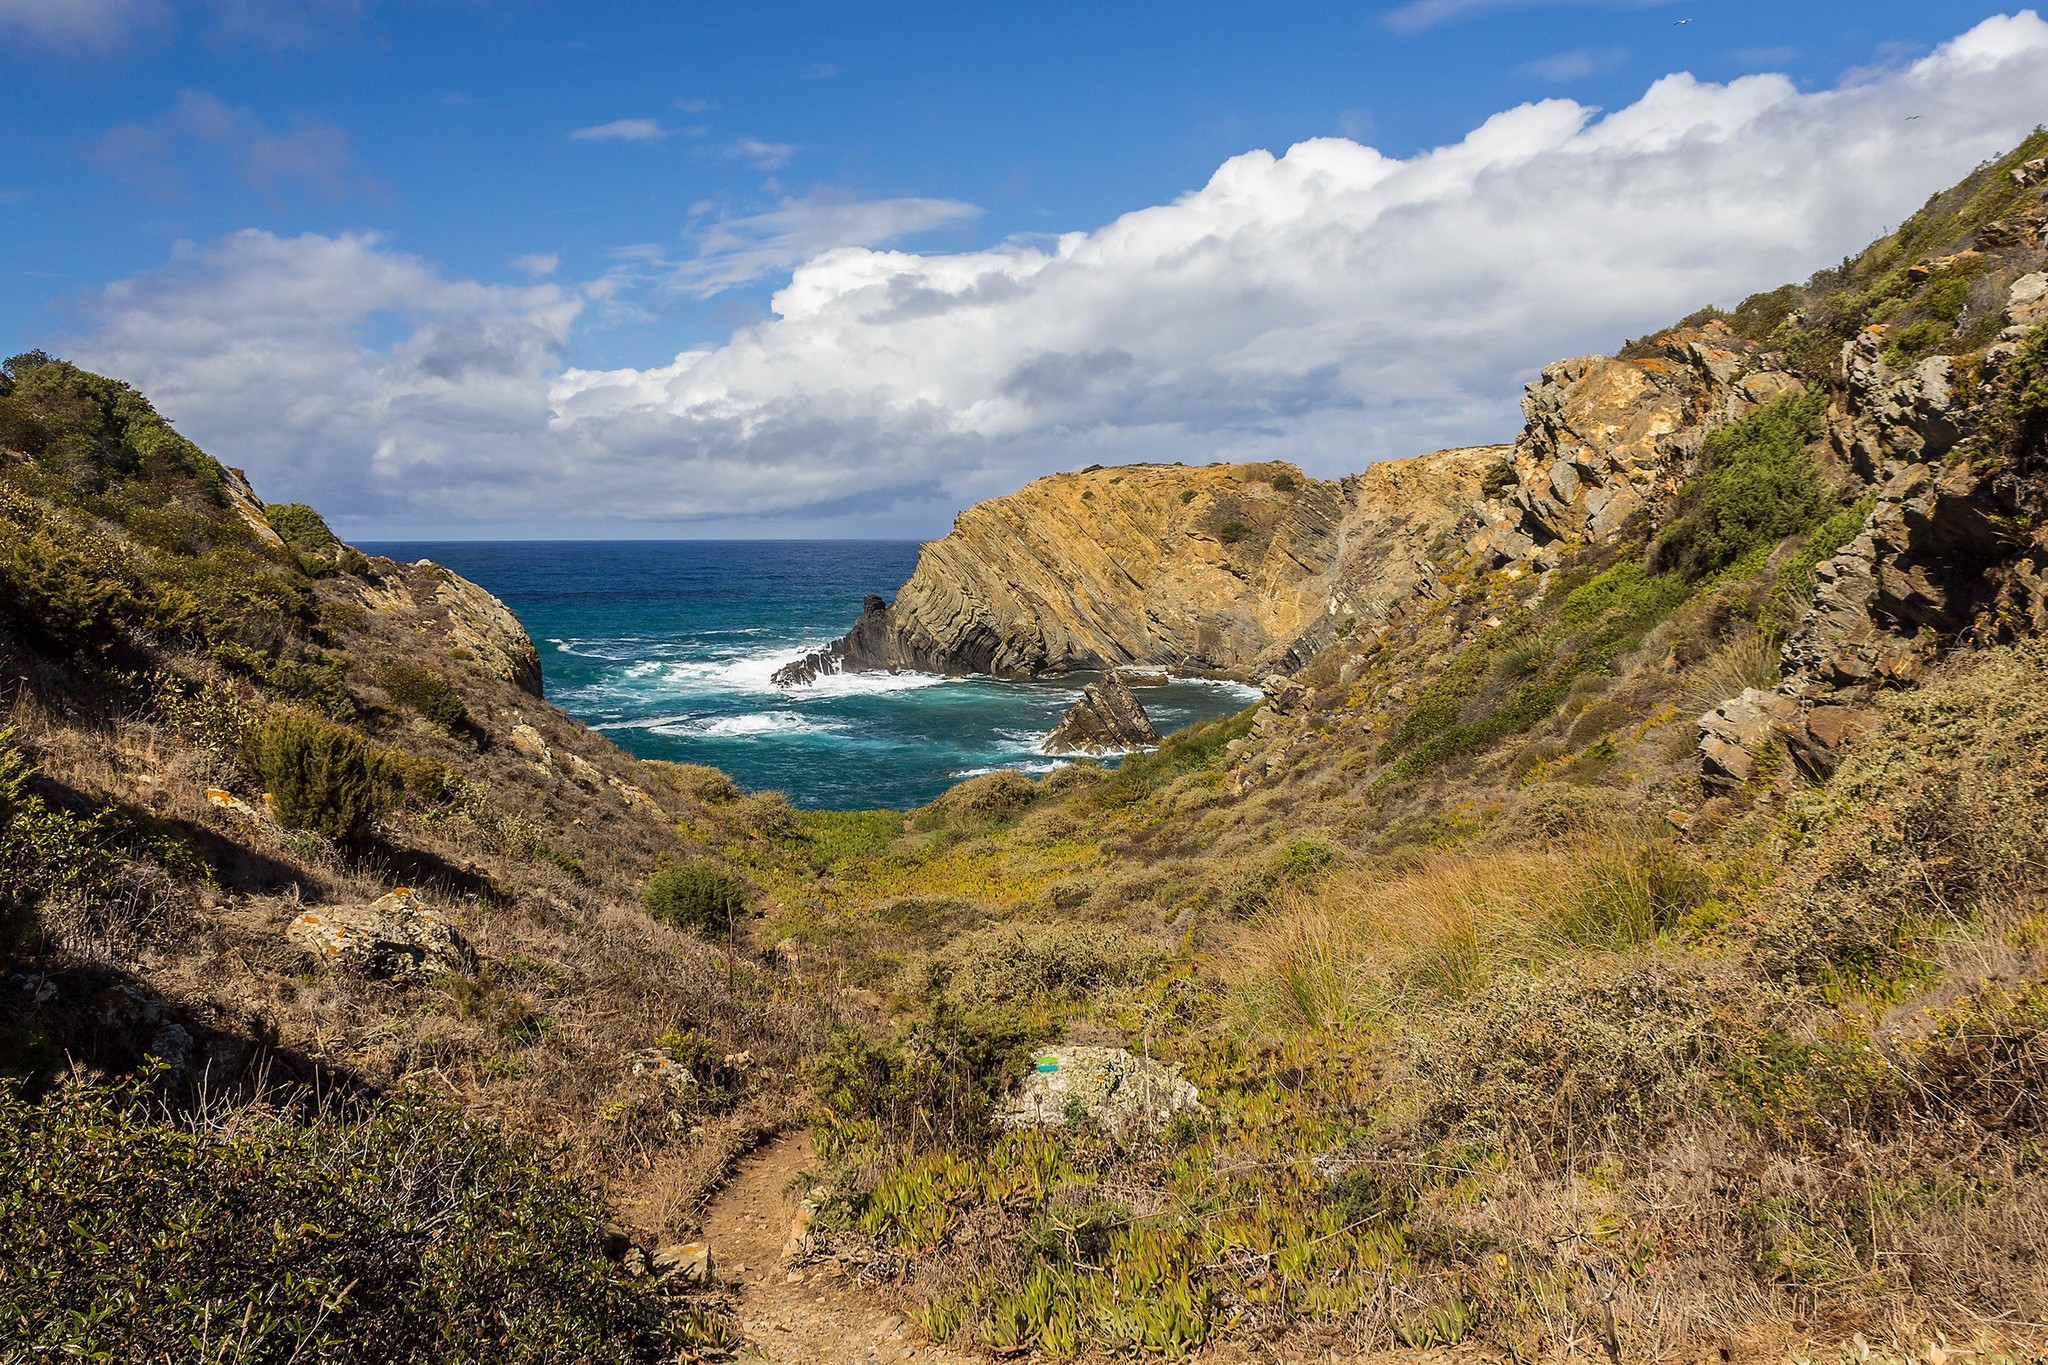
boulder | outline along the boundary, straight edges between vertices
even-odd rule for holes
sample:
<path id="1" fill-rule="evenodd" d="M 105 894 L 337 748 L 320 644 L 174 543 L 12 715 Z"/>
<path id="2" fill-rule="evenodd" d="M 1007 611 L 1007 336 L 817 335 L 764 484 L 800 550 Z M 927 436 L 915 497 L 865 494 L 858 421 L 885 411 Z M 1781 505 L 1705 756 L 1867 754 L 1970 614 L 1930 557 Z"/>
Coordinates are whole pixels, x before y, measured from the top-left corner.
<path id="1" fill-rule="evenodd" d="M 1739 788 L 1751 779 L 1767 746 L 1798 718 L 1799 704 L 1795 698 L 1778 692 L 1749 688 L 1738 697 L 1725 701 L 1698 720 L 1703 785 L 1724 790 Z"/>
<path id="2" fill-rule="evenodd" d="M 1127 687 L 1136 688 L 1165 687 L 1170 680 L 1168 673 L 1163 670 L 1151 670 L 1127 668 L 1120 668 L 1114 671 L 1114 675 Z"/>
<path id="3" fill-rule="evenodd" d="M 1086 686 L 1082 697 L 1067 712 L 1042 746 L 1047 754 L 1083 753 L 1097 755 L 1131 750 L 1158 745 L 1161 738 L 1138 700 L 1117 673 L 1111 672 L 1100 682 Z"/>
<path id="4" fill-rule="evenodd" d="M 302 913 L 287 926 L 286 937 L 301 948 L 357 974 L 374 979 L 409 980 L 446 972 L 472 973 L 477 966 L 475 954 L 461 933 L 441 914 L 427 906 L 411 888 L 398 888 L 369 906 L 323 908 Z"/>
<path id="5" fill-rule="evenodd" d="M 657 1248 L 649 1259 L 650 1270 L 661 1279 L 674 1279 L 684 1284 L 709 1285 L 712 1277 L 712 1253 L 707 1243 L 693 1242 L 686 1244 L 666 1244 Z"/>
<path id="6" fill-rule="evenodd" d="M 1092 1046 L 1065 1046 L 1042 1049 L 1035 1054 L 1033 1069 L 997 1117 L 1007 1127 L 1065 1127 L 1071 1114 L 1084 1114 L 1109 1133 L 1156 1132 L 1177 1113 L 1199 1107 L 1199 1092 L 1174 1069 L 1119 1048 Z"/>

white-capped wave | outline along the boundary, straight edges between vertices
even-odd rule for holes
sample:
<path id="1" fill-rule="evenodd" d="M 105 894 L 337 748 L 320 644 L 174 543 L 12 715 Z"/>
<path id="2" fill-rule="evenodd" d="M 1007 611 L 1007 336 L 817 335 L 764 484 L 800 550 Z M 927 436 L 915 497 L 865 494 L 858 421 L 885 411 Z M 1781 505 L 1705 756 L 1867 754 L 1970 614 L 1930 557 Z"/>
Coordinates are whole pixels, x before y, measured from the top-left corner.
<path id="1" fill-rule="evenodd" d="M 788 711 L 775 711 L 710 718 L 684 718 L 645 727 L 656 733 L 671 737 L 712 738 L 750 738 L 777 735 L 830 733 L 845 728 L 834 722 L 813 720 Z"/>
<path id="2" fill-rule="evenodd" d="M 999 764 L 955 770 L 949 776 L 962 779 L 985 775 L 1000 771 L 1016 771 L 1031 775 L 1043 775 L 1072 764 L 1074 760 L 1063 758 L 1047 758 L 1038 760 Z"/>

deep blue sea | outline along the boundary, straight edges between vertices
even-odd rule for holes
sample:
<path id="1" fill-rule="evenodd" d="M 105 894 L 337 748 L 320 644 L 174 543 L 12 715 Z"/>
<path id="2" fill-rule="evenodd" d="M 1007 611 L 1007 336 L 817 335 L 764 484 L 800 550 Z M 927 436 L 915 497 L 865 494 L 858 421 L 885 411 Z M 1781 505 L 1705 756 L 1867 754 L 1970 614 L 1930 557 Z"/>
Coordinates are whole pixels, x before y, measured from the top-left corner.
<path id="1" fill-rule="evenodd" d="M 603 542 L 419 542 L 364 544 L 364 550 L 404 560 L 432 559 L 486 587 L 517 613 L 539 650 L 549 700 L 642 757 L 716 765 L 749 790 L 779 788 L 804 807 L 848 809 L 921 805 L 961 778 L 1004 766 L 1038 774 L 1057 765 L 1037 747 L 1093 674 L 1033 682 L 867 674 L 837 676 L 806 688 L 783 690 L 768 681 L 776 667 L 845 633 L 869 591 L 892 597 L 916 565 L 917 543 L 888 541 L 607 541 Z M 1239 710 L 1257 696 L 1250 688 L 1205 681 L 1180 681 L 1139 694 L 1161 732 Z"/>

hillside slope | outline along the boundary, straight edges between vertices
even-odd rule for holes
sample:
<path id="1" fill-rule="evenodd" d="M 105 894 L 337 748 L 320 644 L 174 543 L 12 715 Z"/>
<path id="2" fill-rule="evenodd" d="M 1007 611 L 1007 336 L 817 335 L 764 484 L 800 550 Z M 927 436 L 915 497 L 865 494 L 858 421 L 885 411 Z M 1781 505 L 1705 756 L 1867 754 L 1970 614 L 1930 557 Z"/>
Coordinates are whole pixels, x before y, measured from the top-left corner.
<path id="1" fill-rule="evenodd" d="M 501 602 L 442 567 L 367 557 L 336 540 L 312 508 L 263 505 L 244 479 L 183 440 L 129 387 L 34 353 L 0 366 L 0 1051 L 0 1107 L 57 1090 L 72 1107 L 11 1109 L 0 1169 L 58 1181 L 25 1208 L 0 1207 L 0 1266 L 32 1265 L 51 1282 L 0 1270 L 0 1339 L 140 1358 L 179 1352 L 198 1312 L 238 1317 L 260 1291 L 268 1317 L 237 1358 L 280 1358 L 326 1337 L 396 1360 L 437 1339 L 456 1358 L 669 1358 L 704 1325 L 601 1256 L 607 1218 L 650 1241 L 682 1234 L 735 1155 L 794 1113 L 797 1069 L 844 1015 L 744 943 L 690 930 L 693 901 L 642 908 L 642 889 L 661 868 L 705 869 L 741 905 L 753 894 L 719 850 L 800 832 L 781 799 L 747 800 L 720 773 L 637 762 L 543 701 L 534 646 Z M 461 1183 L 488 1168 L 505 1192 L 461 1215 L 528 1248 L 471 1281 L 449 1261 L 447 1298 L 407 1299 L 405 1257 L 471 1257 L 448 1210 L 405 1212 L 408 1181 Z M 129 1210 L 106 1205 L 102 1171 L 49 1156 L 103 1138 L 167 1182 L 161 1200 Z M 272 1205 L 354 1229 L 330 1243 L 260 1245 Z M 156 1237 L 154 1219 L 220 1225 L 218 1244 Z M 529 1306 L 506 1338 L 466 1295 Z M 101 1226 L 138 1251 L 119 1273 L 89 1249 Z M 412 1130 L 440 1133 L 447 1169 L 415 1169 Z M 355 1161 L 362 1186 L 311 1175 Z M 91 1314 L 140 1293 L 132 1318 Z M 186 1284 L 188 1304 L 147 1286 Z M 276 1188 L 302 1162 L 308 1184 Z"/>
<path id="2" fill-rule="evenodd" d="M 2048 1088 L 2048 648 L 2041 573 L 2048 560 L 2048 254 L 2040 238 L 2048 136 L 2037 136 L 1838 269 L 1597 357 L 1548 366 L 1525 398 L 1526 427 L 1396 613 L 1335 637 L 1241 717 L 1181 733 L 1116 769 L 975 778 L 912 817 L 912 832 L 844 848 L 801 896 L 778 890 L 776 926 L 875 969 L 909 1024 L 897 1041 L 828 1058 L 821 1144 L 838 1158 L 823 1225 L 892 1285 L 932 1336 L 1007 1351 L 1240 1349 L 1261 1354 L 1470 1348 L 1489 1358 L 1939 1360 L 1965 1340 L 1989 1359 L 2036 1359 L 2048 1320 L 2048 1246 L 2039 1235 Z M 1033 1055 L 1107 1045 L 1169 1063 L 1201 1103 L 1155 1127 L 1084 1106 L 1041 1128 L 996 1122 Z"/>
<path id="3" fill-rule="evenodd" d="M 817 1141 L 805 1269 L 883 1294 L 930 1340 L 996 1356 L 1470 1352 L 1483 1358 L 1688 1360 L 2038 1358 L 2048 1317 L 2048 863 L 2048 134 L 2037 135 L 1838 268 L 1539 376 L 1514 445 L 1434 455 L 1323 484 L 1281 465 L 1083 471 L 974 509 L 820 666 L 1027 672 L 1136 661 L 1262 677 L 1265 701 L 1121 763 L 974 777 L 919 811 L 803 812 L 702 769 L 633 762 L 535 696 L 531 645 L 489 595 L 436 567 L 368 559 L 334 540 L 311 508 L 266 506 L 120 384 L 35 355 L 0 368 L 0 659 L 12 684 L 0 757 L 0 1066 L 0 1336 L 121 1358 L 177 1358 L 198 1324 L 243 1323 L 229 1358 L 638 1359 L 730 1352 L 730 1319 L 711 1299 L 630 1272 L 629 1242 L 689 1232 L 702 1197 L 759 1134 L 808 1118 Z M 329 931 L 381 903 L 376 952 Z M 1064 1071 L 1070 1102 L 1023 1105 Z"/>

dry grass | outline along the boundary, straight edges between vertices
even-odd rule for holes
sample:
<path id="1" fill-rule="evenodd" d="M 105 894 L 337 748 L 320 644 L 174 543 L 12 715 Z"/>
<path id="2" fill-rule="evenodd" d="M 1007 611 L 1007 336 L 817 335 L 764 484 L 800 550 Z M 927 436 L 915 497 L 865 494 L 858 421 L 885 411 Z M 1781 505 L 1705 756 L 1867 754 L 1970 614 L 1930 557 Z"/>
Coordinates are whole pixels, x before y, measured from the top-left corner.
<path id="1" fill-rule="evenodd" d="M 1286 889 L 1233 945 L 1233 994 L 1245 1003 L 1246 1019 L 1271 1019 L 1298 1028 L 1341 1028 L 1377 1019 L 1428 997 L 1457 999 L 1473 995 L 1503 968 L 1548 962 L 1585 951 L 1621 951 L 1649 942 L 1694 904 L 1702 883 L 1682 850 L 1671 840 L 1612 828 L 1568 834 L 1544 848 L 1421 854 L 1330 878 L 1312 889 Z"/>

